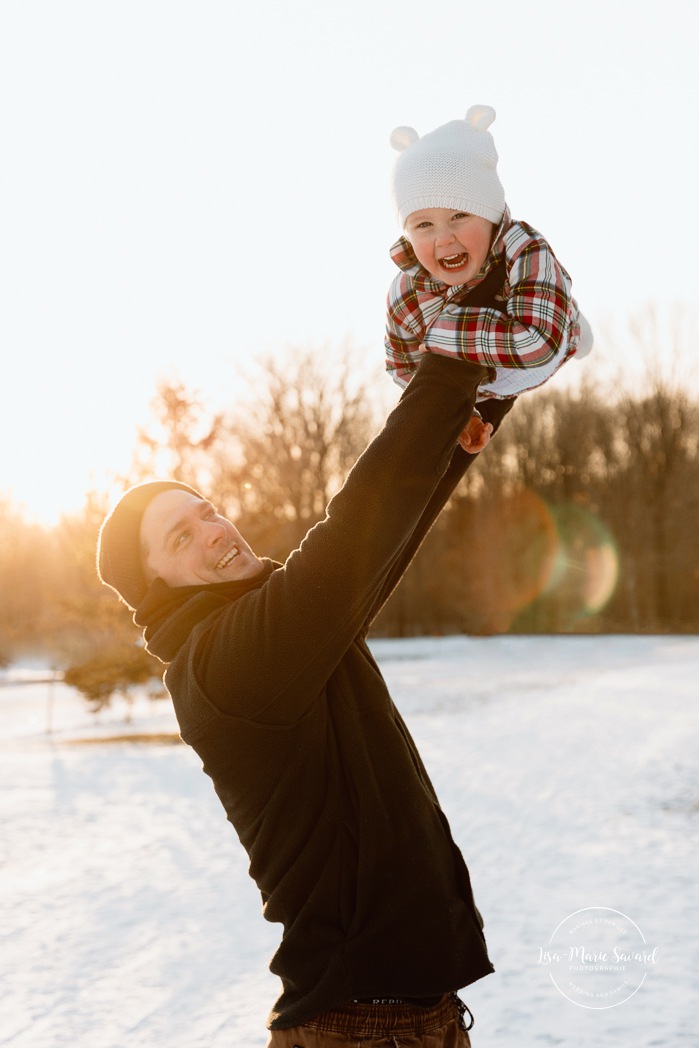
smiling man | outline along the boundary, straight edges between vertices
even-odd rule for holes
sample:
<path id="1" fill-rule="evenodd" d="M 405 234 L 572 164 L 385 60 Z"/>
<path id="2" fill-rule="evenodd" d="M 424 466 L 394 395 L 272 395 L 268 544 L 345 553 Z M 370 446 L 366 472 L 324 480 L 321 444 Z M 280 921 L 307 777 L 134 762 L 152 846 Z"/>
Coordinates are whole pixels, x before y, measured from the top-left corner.
<path id="1" fill-rule="evenodd" d="M 144 572 L 147 579 L 152 580 L 158 577 L 171 586 L 212 584 L 251 577 L 259 573 L 263 566 L 231 522 L 219 515 L 213 505 L 192 490 L 169 488 L 156 495 L 146 506 L 140 524 L 140 537 Z"/>
<path id="2" fill-rule="evenodd" d="M 195 749 L 248 856 L 267 920 L 281 923 L 281 941 L 269 967 L 281 979 L 281 993 L 269 1017 L 269 1048 L 324 1048 L 357 1043 L 462 1048 L 470 1044 L 457 991 L 492 971 L 468 873 L 420 757 L 365 641 L 369 626 L 393 590 L 456 485 L 474 458 L 456 445 L 488 370 L 478 365 L 428 354 L 382 429 L 356 463 L 325 514 L 282 565 L 256 555 L 232 523 L 195 489 L 174 481 L 153 481 L 126 491 L 101 528 L 98 556 L 100 576 L 134 611 L 149 650 L 166 664 L 165 678 L 184 740 Z M 487 403 L 488 421 L 496 428 L 510 402 Z"/>

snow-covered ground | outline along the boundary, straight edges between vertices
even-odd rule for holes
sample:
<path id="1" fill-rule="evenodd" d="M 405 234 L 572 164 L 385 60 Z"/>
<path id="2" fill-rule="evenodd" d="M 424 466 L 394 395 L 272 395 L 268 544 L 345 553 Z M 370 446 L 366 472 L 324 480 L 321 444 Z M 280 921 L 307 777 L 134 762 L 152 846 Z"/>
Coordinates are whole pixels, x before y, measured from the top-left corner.
<path id="1" fill-rule="evenodd" d="M 490 638 L 374 642 L 391 688 L 416 738 L 469 865 L 496 972 L 462 993 L 475 1015 L 474 1048 L 699 1046 L 699 638 L 654 637 Z M 0 1045 L 20 1048 L 263 1048 L 264 1022 L 278 985 L 265 966 L 277 942 L 277 929 L 262 920 L 258 896 L 246 873 L 246 859 L 193 752 L 180 744 L 123 742 L 79 743 L 74 739 L 125 731 L 122 708 L 93 719 L 80 699 L 61 685 L 53 686 L 52 734 L 45 733 L 50 684 L 0 688 L 0 907 Z M 637 993 L 612 1008 L 584 1008 L 566 999 L 554 985 L 541 953 L 558 925 L 574 911 L 603 907 L 622 912 L 658 953 Z M 168 705 L 142 702 L 130 731 L 175 731 Z"/>

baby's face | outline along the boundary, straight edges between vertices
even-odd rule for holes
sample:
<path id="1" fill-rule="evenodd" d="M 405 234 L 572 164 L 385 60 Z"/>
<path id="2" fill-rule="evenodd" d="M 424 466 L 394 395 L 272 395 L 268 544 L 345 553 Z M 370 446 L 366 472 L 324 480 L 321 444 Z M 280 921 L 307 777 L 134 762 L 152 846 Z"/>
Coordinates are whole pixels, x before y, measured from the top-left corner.
<path id="1" fill-rule="evenodd" d="M 487 220 L 464 212 L 441 208 L 429 208 L 414 212 L 408 217 L 405 227 L 405 235 L 410 242 L 419 262 L 435 279 L 452 286 L 465 284 L 477 276 L 484 264 L 489 253 L 495 229 L 494 224 Z"/>

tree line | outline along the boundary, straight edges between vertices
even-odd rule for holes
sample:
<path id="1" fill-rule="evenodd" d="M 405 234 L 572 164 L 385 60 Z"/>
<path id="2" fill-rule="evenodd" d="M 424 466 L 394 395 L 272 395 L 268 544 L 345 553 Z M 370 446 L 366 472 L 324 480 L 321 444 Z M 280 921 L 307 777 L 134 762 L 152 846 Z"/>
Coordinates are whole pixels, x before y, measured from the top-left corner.
<path id="1" fill-rule="evenodd" d="M 479 461 L 463 481 L 374 626 L 374 634 L 398 636 L 447 633 L 696 632 L 699 627 L 699 543 L 696 530 L 699 506 L 699 402 L 689 391 L 650 365 L 633 393 L 583 381 L 574 391 L 552 383 L 520 398 Z M 385 375 L 361 381 L 347 367 L 309 352 L 261 361 L 255 395 L 231 413 L 208 414 L 194 393 L 178 383 L 162 382 L 153 404 L 153 417 L 135 440 L 133 465 L 122 486 L 153 476 L 171 476 L 203 490 L 238 526 L 257 553 L 282 561 L 323 514 L 327 503 L 382 420 L 388 406 Z M 108 507 L 103 496 L 92 492 L 81 511 L 49 529 L 28 523 L 10 502 L 0 500 L 0 663 L 30 652 L 45 656 L 98 707 L 113 693 L 160 674 L 161 667 L 143 653 L 128 614 L 95 578 L 95 547 L 98 528 Z"/>

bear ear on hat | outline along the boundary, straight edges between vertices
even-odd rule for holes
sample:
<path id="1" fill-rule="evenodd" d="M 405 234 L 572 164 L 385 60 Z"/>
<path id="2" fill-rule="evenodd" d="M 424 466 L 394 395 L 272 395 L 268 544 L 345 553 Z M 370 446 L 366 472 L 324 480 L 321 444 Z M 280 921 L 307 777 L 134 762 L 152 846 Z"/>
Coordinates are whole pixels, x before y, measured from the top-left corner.
<path id="1" fill-rule="evenodd" d="M 494 121 L 496 116 L 496 113 L 493 107 L 485 105 L 475 105 L 470 107 L 466 114 L 465 118 L 467 123 L 476 130 L 483 131 L 487 130 Z"/>
<path id="2" fill-rule="evenodd" d="M 414 128 L 406 126 L 399 126 L 394 129 L 390 137 L 390 144 L 394 150 L 401 152 L 408 148 L 420 139 L 417 132 Z"/>

